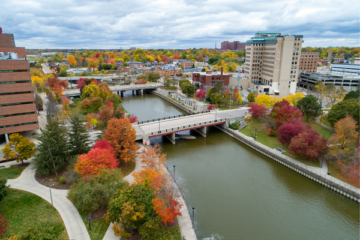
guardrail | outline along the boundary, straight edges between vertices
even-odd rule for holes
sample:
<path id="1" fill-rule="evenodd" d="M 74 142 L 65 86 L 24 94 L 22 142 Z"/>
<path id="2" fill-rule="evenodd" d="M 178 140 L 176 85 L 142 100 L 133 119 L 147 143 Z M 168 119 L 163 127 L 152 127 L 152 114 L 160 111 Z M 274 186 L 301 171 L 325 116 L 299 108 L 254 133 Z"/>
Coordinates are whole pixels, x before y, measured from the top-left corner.
<path id="1" fill-rule="evenodd" d="M 136 123 L 140 124 L 154 122 L 158 121 L 163 120 L 169 119 L 182 117 L 186 116 L 195 115 L 206 113 L 208 113 L 211 111 L 204 111 L 200 112 L 194 113 L 189 113 L 186 115 L 179 115 L 167 117 L 160 118 L 154 119 L 144 121 L 140 121 Z"/>
<path id="2" fill-rule="evenodd" d="M 185 125 L 181 127 L 170 128 L 168 129 L 162 130 L 155 132 L 153 132 L 149 133 L 149 136 L 154 136 L 161 134 L 171 133 L 173 132 L 186 130 L 190 128 L 199 127 L 205 127 L 213 123 L 223 123 L 227 120 L 225 119 L 221 119 L 217 120 L 213 120 L 205 122 L 195 123 L 196 124 Z"/>

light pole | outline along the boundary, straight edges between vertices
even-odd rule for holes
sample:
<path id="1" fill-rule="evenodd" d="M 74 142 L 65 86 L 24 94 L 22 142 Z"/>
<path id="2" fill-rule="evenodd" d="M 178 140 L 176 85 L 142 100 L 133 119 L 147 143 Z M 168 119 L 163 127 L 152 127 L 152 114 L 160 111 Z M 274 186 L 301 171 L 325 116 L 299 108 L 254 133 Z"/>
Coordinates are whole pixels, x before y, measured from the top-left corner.
<path id="1" fill-rule="evenodd" d="M 175 167 L 177 166 L 173 165 L 174 173 L 174 180 L 176 183 L 175 172 Z"/>
<path id="2" fill-rule="evenodd" d="M 257 128 L 255 128 L 255 140 L 257 136 L 256 135 Z"/>
<path id="3" fill-rule="evenodd" d="M 193 224 L 195 230 L 194 216 L 194 213 L 195 207 L 192 207 L 193 213 Z"/>
<path id="4" fill-rule="evenodd" d="M 53 207 L 53 202 L 52 198 L 51 187 L 50 188 L 51 185 L 50 184 L 53 179 L 50 179 L 49 182 L 49 190 L 50 194 L 51 204 Z"/>
<path id="5" fill-rule="evenodd" d="M 159 132 L 160 130 L 160 117 L 159 119 Z"/>

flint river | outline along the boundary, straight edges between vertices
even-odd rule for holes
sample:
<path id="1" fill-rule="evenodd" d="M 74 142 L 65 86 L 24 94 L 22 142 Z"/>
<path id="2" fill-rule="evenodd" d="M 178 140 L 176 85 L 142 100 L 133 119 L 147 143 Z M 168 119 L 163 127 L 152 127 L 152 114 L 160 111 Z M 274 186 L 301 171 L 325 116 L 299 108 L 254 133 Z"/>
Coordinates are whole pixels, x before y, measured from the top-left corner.
<path id="1" fill-rule="evenodd" d="M 196 232 L 199 239 L 222 239 L 226 240 L 247 239 L 255 240 L 259 239 L 294 240 L 359 240 L 359 204 L 294 172 L 279 164 L 263 156 L 215 128 L 209 128 L 206 138 L 191 132 L 197 138 L 193 140 L 186 140 L 176 139 L 176 145 L 171 144 L 166 138 L 159 137 L 151 139 L 151 143 L 159 143 L 167 155 L 169 169 L 172 171 L 175 164 L 180 187 L 184 193 L 188 208 L 195 207 L 195 220 Z M 147 94 L 140 96 L 133 96 L 128 91 L 128 97 L 123 98 L 123 106 L 128 112 L 137 116 L 140 121 L 183 114 L 184 112 L 155 95 Z M 188 130 L 185 134 L 191 134 Z"/>

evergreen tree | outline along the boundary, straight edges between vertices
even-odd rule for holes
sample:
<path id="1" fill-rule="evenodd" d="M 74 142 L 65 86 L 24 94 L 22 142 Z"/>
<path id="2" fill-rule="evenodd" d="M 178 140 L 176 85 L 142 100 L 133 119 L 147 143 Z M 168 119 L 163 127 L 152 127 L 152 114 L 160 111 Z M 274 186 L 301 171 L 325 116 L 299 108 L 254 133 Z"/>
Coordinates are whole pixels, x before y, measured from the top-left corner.
<path id="1" fill-rule="evenodd" d="M 103 68 L 101 62 L 99 62 L 98 72 L 99 70 L 100 72 Z"/>
<path id="2" fill-rule="evenodd" d="M 7 179 L 0 177 L 0 201 L 2 201 L 8 194 L 8 189 L 9 187 L 5 184 L 7 183 Z"/>
<path id="3" fill-rule="evenodd" d="M 318 100 L 315 96 L 311 95 L 307 95 L 307 96 L 303 98 L 298 101 L 297 106 L 301 111 L 306 118 L 308 123 L 309 117 L 316 117 L 320 115 L 321 113 L 321 106 L 318 102 Z"/>
<path id="4" fill-rule="evenodd" d="M 68 134 L 69 138 L 69 146 L 70 154 L 73 155 L 82 154 L 87 153 L 90 149 L 90 137 L 85 127 L 81 121 L 78 115 L 74 115 L 70 120 L 71 126 L 71 130 Z"/>
<path id="5" fill-rule="evenodd" d="M 67 158 L 69 157 L 68 144 L 68 139 L 67 134 L 65 128 L 60 127 L 58 121 L 52 120 L 47 123 L 45 130 L 41 129 L 41 135 L 37 138 L 40 142 L 37 148 L 37 153 L 33 159 L 32 163 L 33 162 L 35 166 L 36 172 L 42 175 L 48 175 L 52 172 L 57 173 L 66 163 Z"/>

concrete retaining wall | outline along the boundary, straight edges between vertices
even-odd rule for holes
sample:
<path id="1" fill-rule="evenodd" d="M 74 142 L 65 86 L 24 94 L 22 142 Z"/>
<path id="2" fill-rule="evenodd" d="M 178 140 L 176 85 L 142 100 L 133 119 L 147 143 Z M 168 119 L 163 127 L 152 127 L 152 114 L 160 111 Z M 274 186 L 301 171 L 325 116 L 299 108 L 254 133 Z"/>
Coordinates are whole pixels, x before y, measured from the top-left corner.
<path id="1" fill-rule="evenodd" d="M 316 173 L 310 169 L 307 169 L 306 165 L 299 163 L 295 164 L 294 162 L 289 161 L 287 156 L 279 155 L 271 151 L 272 149 L 266 146 L 261 144 L 241 133 L 237 131 L 233 131 L 229 129 L 218 127 L 219 129 L 240 141 L 246 145 L 262 154 L 279 163 L 302 175 L 339 193 L 351 199 L 360 203 L 360 189 L 354 187 L 328 175 L 321 175 Z"/>
<path id="2" fill-rule="evenodd" d="M 190 113 L 196 113 L 197 111 L 192 110 L 173 100 L 168 97 L 161 94 L 156 91 L 152 91 L 152 94 L 156 95 L 160 97 L 173 104 L 184 111 Z"/>

